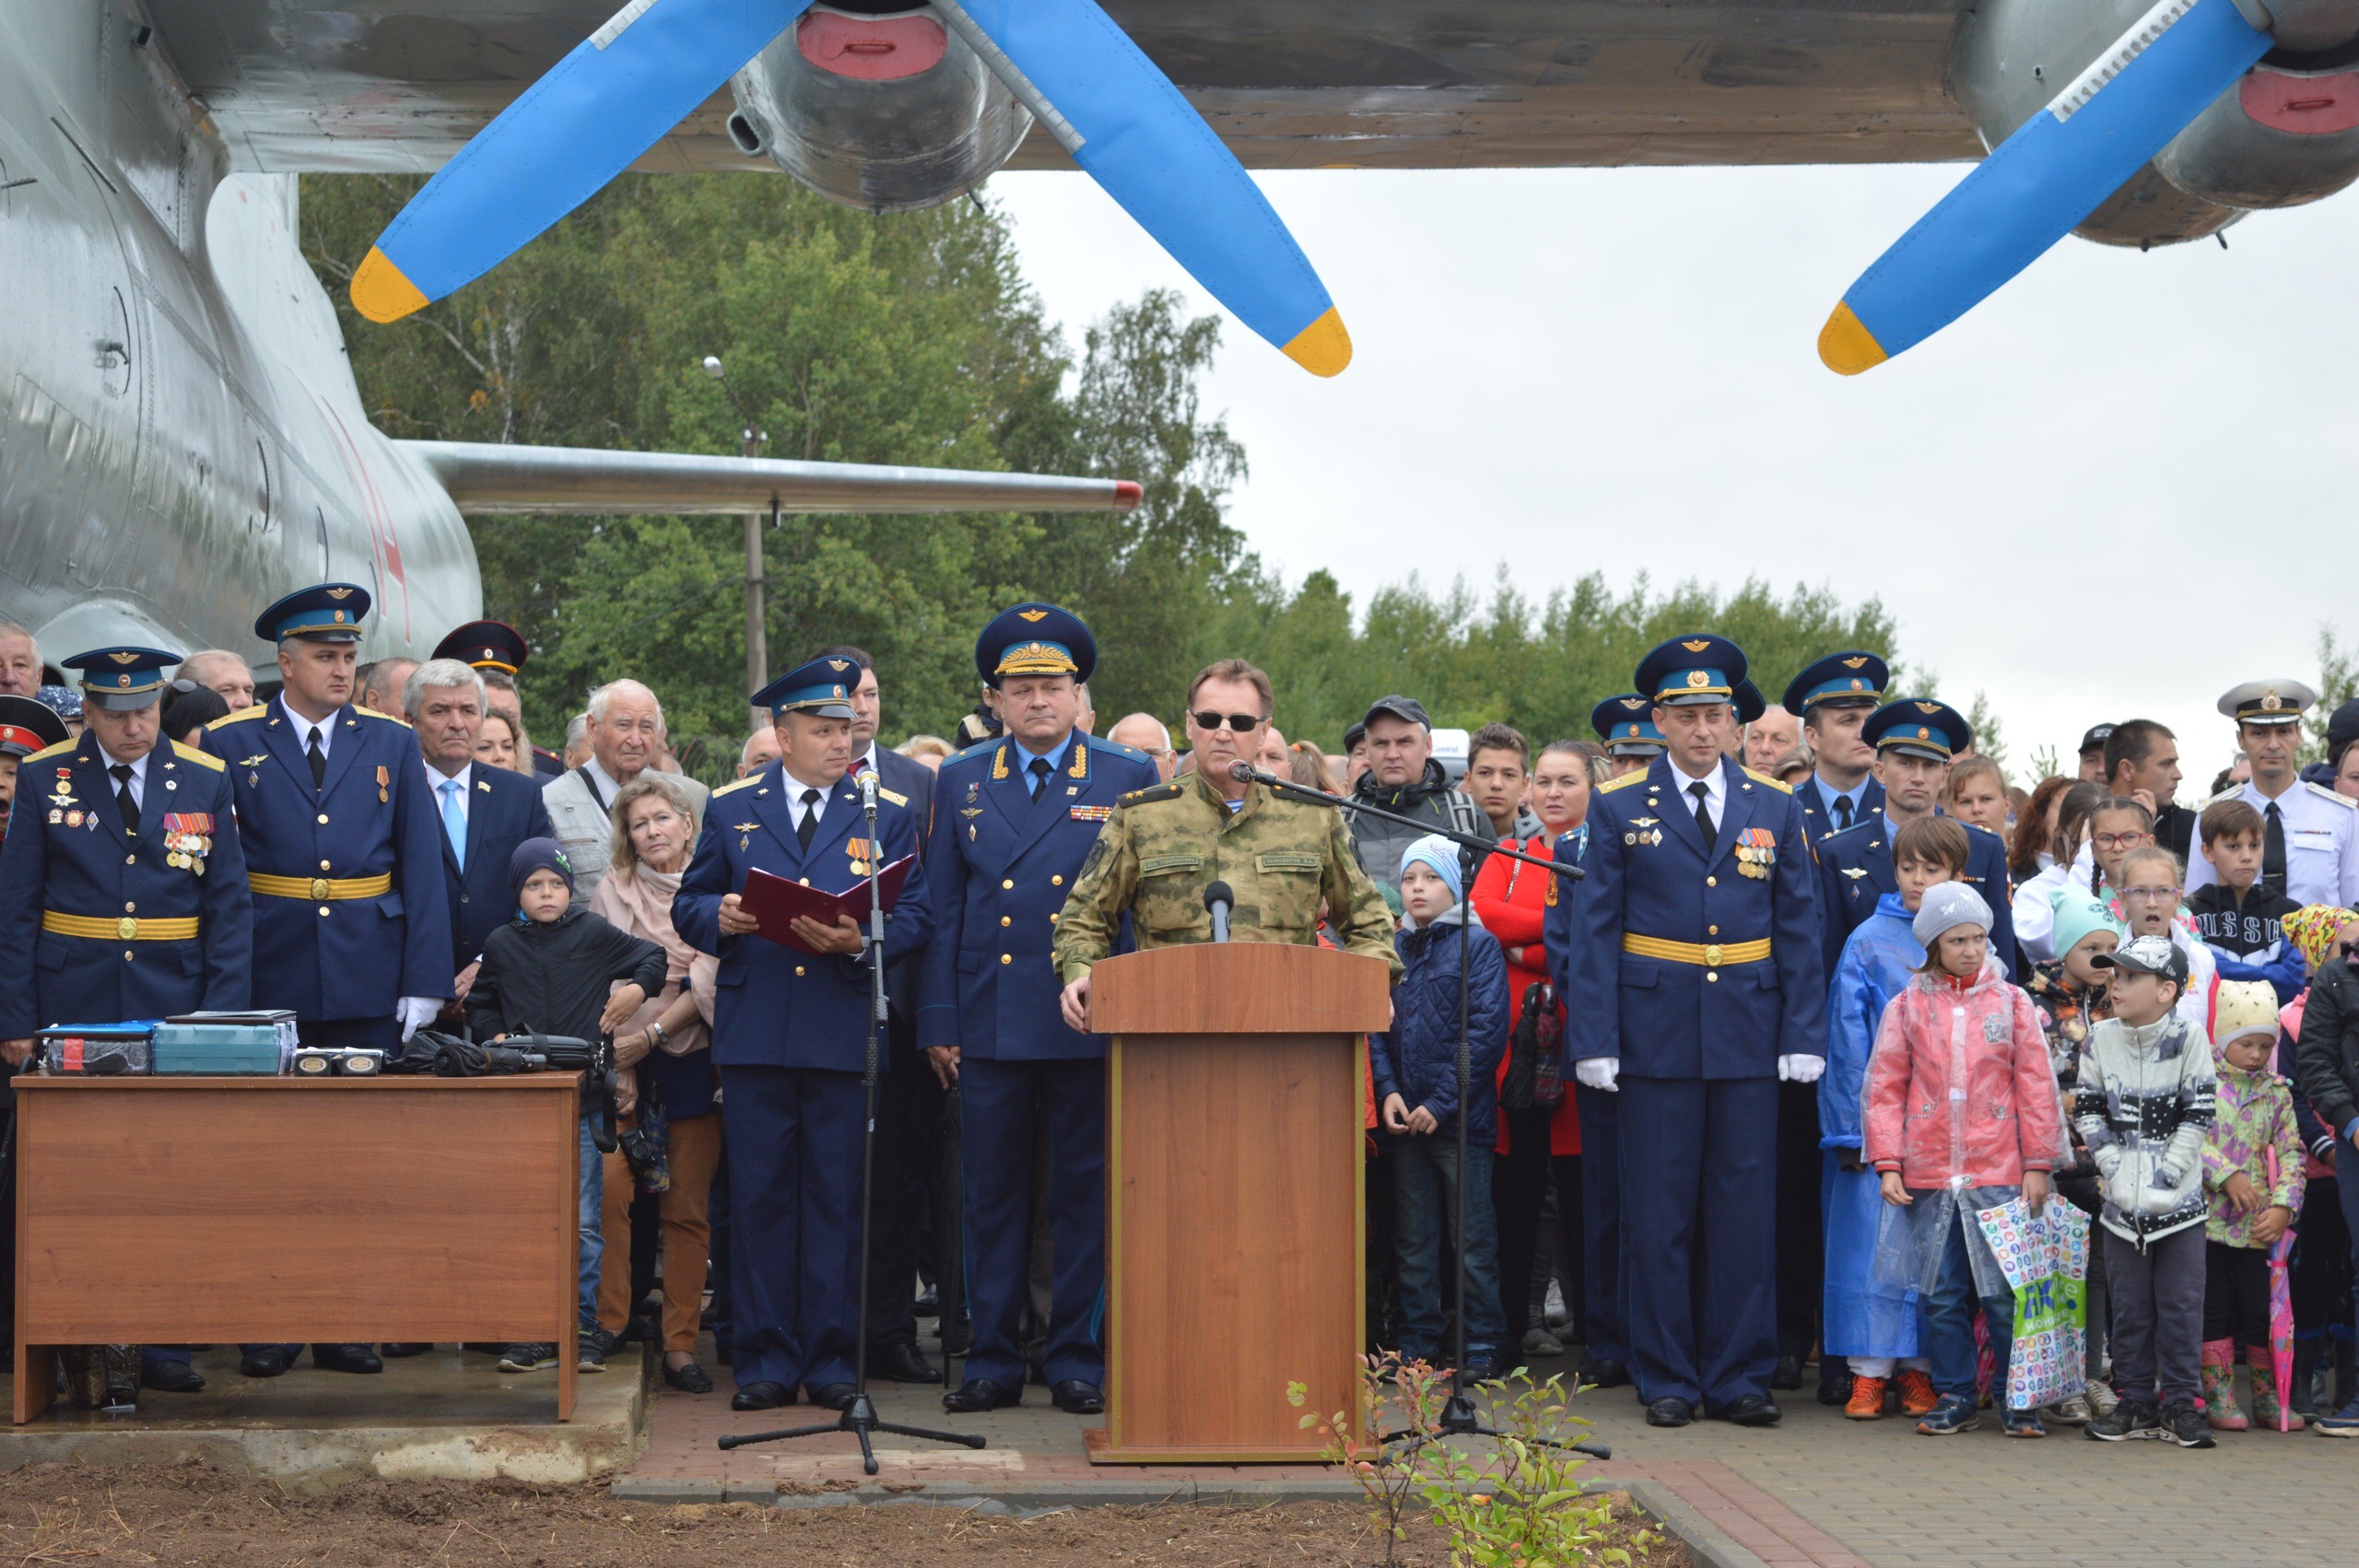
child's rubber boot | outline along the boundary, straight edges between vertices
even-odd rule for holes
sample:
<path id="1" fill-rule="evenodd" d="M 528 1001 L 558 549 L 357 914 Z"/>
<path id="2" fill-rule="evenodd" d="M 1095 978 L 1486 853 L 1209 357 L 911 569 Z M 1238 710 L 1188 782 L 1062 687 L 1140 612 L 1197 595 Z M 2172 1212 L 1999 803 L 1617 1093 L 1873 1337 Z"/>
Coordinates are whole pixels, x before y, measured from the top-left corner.
<path id="1" fill-rule="evenodd" d="M 1901 1412 L 1907 1417 L 1921 1417 L 1931 1411 L 1939 1400 L 1928 1373 L 1922 1369 L 1904 1368 L 1898 1372 L 1895 1380 L 1898 1391 Z"/>
<path id="2" fill-rule="evenodd" d="M 2237 1405 L 2234 1389 L 2235 1344 L 2232 1339 L 2205 1341 L 2201 1348 L 2201 1389 L 2207 1424 L 2215 1431 L 2246 1431 L 2251 1423 Z"/>
<path id="3" fill-rule="evenodd" d="M 1883 1417 L 1886 1383 L 1885 1379 L 1855 1375 L 1850 1381 L 1850 1393 L 1843 1412 L 1847 1419 L 1857 1421 L 1874 1421 Z"/>
<path id="4" fill-rule="evenodd" d="M 2250 1416 L 2254 1426 L 2266 1430 L 2301 1431 L 2306 1424 L 2299 1414 L 2286 1411 L 2283 1415 L 2283 1424 L 2281 1429 L 2281 1401 L 2275 1383 L 2274 1363 L 2270 1347 L 2249 1344 L 2247 1348 L 2247 1361 L 2250 1370 Z"/>

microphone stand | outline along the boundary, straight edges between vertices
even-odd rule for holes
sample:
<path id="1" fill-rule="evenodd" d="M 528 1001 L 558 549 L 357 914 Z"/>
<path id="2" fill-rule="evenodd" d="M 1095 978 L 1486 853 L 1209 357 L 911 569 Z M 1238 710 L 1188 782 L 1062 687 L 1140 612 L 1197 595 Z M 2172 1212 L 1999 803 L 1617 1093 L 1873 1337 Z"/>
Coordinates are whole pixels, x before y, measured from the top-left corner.
<path id="1" fill-rule="evenodd" d="M 882 1046 L 889 1022 L 884 960 L 884 916 L 881 906 L 877 777 L 872 769 L 858 776 L 868 837 L 870 876 L 868 957 L 872 978 L 872 1012 L 863 1049 L 864 1126 L 862 1153 L 858 1306 L 855 1327 L 855 1392 L 852 1401 L 835 1422 L 755 1433 L 724 1435 L 716 1440 L 723 1451 L 756 1444 L 794 1439 L 838 1432 L 852 1432 L 859 1443 L 865 1475 L 879 1473 L 871 1434 L 878 1432 L 983 1449 L 988 1442 L 983 1435 L 949 1433 L 880 1421 L 868 1391 L 867 1331 L 874 1153 Z"/>
<path id="2" fill-rule="evenodd" d="M 1429 1428 L 1404 1427 L 1380 1436 L 1382 1447 L 1405 1442 L 1409 1452 L 1456 1435 L 1500 1436 L 1475 1409 L 1467 1391 L 1465 1335 L 1468 1306 L 1466 1227 L 1466 1175 L 1470 1157 L 1467 1127 L 1471 1089 L 1470 979 L 1468 965 L 1472 884 L 1479 855 L 1487 852 L 1541 867 L 1554 875 L 1578 881 L 1585 874 L 1580 868 L 1500 848 L 1490 840 L 1300 785 L 1239 761 L 1231 765 L 1231 778 L 1261 783 L 1283 797 L 1325 805 L 1419 829 L 1457 844 L 1468 897 L 1461 901 L 1459 930 L 1459 1034 L 1455 1060 L 1457 1094 L 1454 1257 L 1457 1294 L 1450 1391 L 1437 1422 Z M 1610 1445 L 1542 1438 L 1536 1444 L 1610 1460 Z"/>

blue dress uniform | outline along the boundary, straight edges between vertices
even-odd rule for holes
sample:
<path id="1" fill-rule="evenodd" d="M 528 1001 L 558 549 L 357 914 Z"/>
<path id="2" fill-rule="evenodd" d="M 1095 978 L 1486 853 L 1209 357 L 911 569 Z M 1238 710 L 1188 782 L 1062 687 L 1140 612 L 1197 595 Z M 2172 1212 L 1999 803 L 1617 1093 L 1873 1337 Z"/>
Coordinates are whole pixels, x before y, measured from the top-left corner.
<path id="1" fill-rule="evenodd" d="M 1567 1087 L 1574 1095 L 1581 1141 L 1580 1154 L 1584 1309 L 1589 1336 L 1581 1377 L 1611 1387 L 1626 1383 L 1630 1356 L 1626 1289 L 1624 1275 L 1622 1206 L 1619 1164 L 1618 1094 L 1575 1082 L 1567 1073 Z M 1550 979 L 1559 997 L 1572 996 L 1572 953 L 1579 930 L 1579 911 L 1583 884 L 1578 880 L 1556 878 L 1543 914 L 1543 937 Z M 1583 860 L 1589 835 L 1586 827 L 1557 836 L 1553 860 L 1576 866 Z"/>
<path id="2" fill-rule="evenodd" d="M 1650 761 L 1663 752 L 1665 742 L 1652 720 L 1652 700 L 1635 693 L 1625 693 L 1602 700 L 1593 708 L 1590 717 L 1591 728 L 1607 752 L 1622 766 L 1637 760 Z"/>
<path id="3" fill-rule="evenodd" d="M 230 715 L 209 725 L 202 746 L 224 764 L 234 794 L 252 904 L 254 1006 L 293 1011 L 304 1046 L 396 1050 L 403 1035 L 396 1004 L 407 998 L 446 998 L 452 994 L 453 950 L 442 870 L 442 831 L 415 737 L 406 723 L 347 704 L 327 718 L 324 778 L 315 786 L 301 733 L 309 727 L 280 697 Z M 264 612 L 254 629 L 265 642 L 299 638 L 354 640 L 370 603 L 365 591 L 347 584 L 326 584 L 293 593 Z"/>
<path id="4" fill-rule="evenodd" d="M 517 678 L 529 657 L 529 647 L 522 633 L 503 622 L 480 620 L 462 625 L 447 635 L 434 649 L 431 658 L 458 660 L 479 671 L 495 671 Z M 558 755 L 536 745 L 531 747 L 532 777 L 543 780 L 561 776 L 566 770 Z"/>
<path id="5" fill-rule="evenodd" d="M 966 1279 L 976 1339 L 965 1363 L 967 1407 L 1016 1402 L 1027 1377 L 1021 1323 L 1027 1303 L 1035 1125 L 1044 1129 L 1050 1151 L 1045 1218 L 1053 1238 L 1054 1274 L 1044 1372 L 1052 1388 L 1078 1380 L 1095 1391 L 1103 1384 L 1105 1037 L 1072 1031 L 1060 1015 L 1061 985 L 1050 954 L 1059 912 L 1117 799 L 1161 781 L 1145 755 L 1074 730 L 1039 758 L 1046 775 L 1036 778 L 1033 755 L 1012 737 L 983 743 L 945 762 L 926 855 L 937 929 L 919 962 L 918 1045 L 959 1049 Z M 1009 675 L 1065 674 L 1085 682 L 1095 667 L 1095 644 L 1083 623 L 1054 605 L 1020 604 L 987 626 L 977 646 L 978 671 L 993 689 Z"/>
<path id="6" fill-rule="evenodd" d="M 859 1207 L 864 1108 L 863 1062 L 871 1028 L 871 955 L 809 954 L 753 934 L 724 937 L 718 925 L 722 902 L 756 869 L 838 893 L 919 848 L 917 813 L 880 795 L 876 846 L 870 846 L 860 790 L 847 777 L 829 785 L 808 848 L 799 844 L 790 802 L 807 789 L 777 762 L 713 793 L 697 850 L 673 905 L 675 929 L 694 947 L 719 956 L 711 1054 L 720 1077 L 730 1197 L 731 1305 L 738 1409 L 788 1402 L 798 1384 L 812 1392 L 852 1384 L 858 1317 Z M 857 677 L 857 665 L 823 657 L 792 670 L 752 698 L 758 707 L 850 720 L 849 685 L 839 664 Z M 889 963 L 923 943 L 930 925 L 924 870 L 913 865 L 886 924 L 884 960 Z M 775 1385 L 778 1398 L 747 1398 L 761 1384 Z"/>
<path id="7" fill-rule="evenodd" d="M 1823 919 L 1823 954 L 1830 976 L 1851 931 L 1872 915 L 1882 895 L 1899 891 L 1893 865 L 1893 827 L 1880 807 L 1876 813 L 1849 829 L 1821 839 L 1817 845 Z M 1970 744 L 1972 731 L 1966 720 L 1948 705 L 1922 699 L 1901 699 L 1881 708 L 1863 726 L 1862 737 L 1881 752 L 1891 749 L 1945 762 Z M 1991 908 L 1990 952 L 2013 977 L 2016 956 L 2004 842 L 1980 826 L 1962 823 L 1969 839 L 1969 859 L 1960 882 L 1972 886 Z"/>
<path id="8" fill-rule="evenodd" d="M 1807 833 L 1788 787 L 1721 759 L 1722 811 L 1708 844 L 1684 792 L 1691 781 L 1666 757 L 1601 788 L 1593 800 L 1571 952 L 1567 1051 L 1572 1059 L 1619 1058 L 1618 1122 L 1628 1324 L 1640 1397 L 1754 1420 L 1775 1419 L 1765 1394 L 1776 1357 L 1774 1299 L 1775 1160 L 1779 1058 L 1823 1055 L 1825 991 Z M 1661 703 L 1725 701 L 1744 672 L 1743 652 L 1721 638 L 1696 637 L 1663 644 L 1640 666 L 1638 686 Z"/>
<path id="9" fill-rule="evenodd" d="M 1827 655 L 1807 665 L 1787 685 L 1781 705 L 1802 720 L 1815 708 L 1875 708 L 1882 704 L 1890 672 L 1883 658 L 1863 650 L 1848 650 Z M 1833 792 L 1814 772 L 1794 790 L 1814 842 L 1880 810 L 1885 794 L 1881 784 L 1872 778 L 1864 781 L 1853 822 L 1844 823 L 1833 806 Z"/>
<path id="10" fill-rule="evenodd" d="M 229 787 L 218 760 L 163 737 L 128 766 L 112 762 L 93 729 L 26 755 L 18 765 L 9 831 L 0 848 L 0 952 L 31 956 L 24 980 L 0 989 L 0 1039 L 24 1039 L 47 1024 L 158 1019 L 201 1010 L 241 1010 L 248 1005 L 252 952 L 251 910 Z M 87 706 L 120 711 L 156 705 L 181 655 L 149 649 L 110 647 L 65 661 L 83 673 Z M 143 1351 L 144 1378 L 152 1386 L 184 1392 L 202 1387 L 185 1347 L 148 1346 Z M 134 768 L 139 788 L 110 776 L 111 765 Z M 135 825 L 126 821 L 123 794 L 131 793 Z"/>

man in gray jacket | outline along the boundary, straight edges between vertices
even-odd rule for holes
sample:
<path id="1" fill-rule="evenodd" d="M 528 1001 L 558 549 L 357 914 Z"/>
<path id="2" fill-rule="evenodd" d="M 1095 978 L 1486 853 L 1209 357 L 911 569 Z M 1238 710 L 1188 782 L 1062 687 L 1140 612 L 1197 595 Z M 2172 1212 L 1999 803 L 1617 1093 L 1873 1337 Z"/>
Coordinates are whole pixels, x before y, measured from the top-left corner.
<path id="1" fill-rule="evenodd" d="M 597 688 L 588 700 L 586 734 L 592 752 L 590 759 L 550 780 L 543 789 L 543 800 L 555 837 L 563 848 L 575 874 L 578 899 L 584 907 L 609 868 L 612 825 L 608 813 L 616 792 L 662 756 L 665 731 L 661 706 L 653 693 L 640 683 L 624 678 Z M 683 774 L 669 778 L 691 802 L 695 826 L 699 832 L 710 791 L 705 785 Z"/>
<path id="2" fill-rule="evenodd" d="M 1439 762 L 1433 758 L 1431 725 L 1426 709 L 1414 698 L 1393 694 L 1378 699 L 1365 716 L 1368 767 L 1355 785 L 1352 798 L 1390 813 L 1430 822 L 1431 826 L 1407 826 L 1363 813 L 1351 813 L 1350 826 L 1356 853 L 1365 872 L 1384 889 L 1397 910 L 1401 856 L 1409 844 L 1433 828 L 1473 834 L 1496 843 L 1496 832 L 1473 801 L 1451 787 Z"/>

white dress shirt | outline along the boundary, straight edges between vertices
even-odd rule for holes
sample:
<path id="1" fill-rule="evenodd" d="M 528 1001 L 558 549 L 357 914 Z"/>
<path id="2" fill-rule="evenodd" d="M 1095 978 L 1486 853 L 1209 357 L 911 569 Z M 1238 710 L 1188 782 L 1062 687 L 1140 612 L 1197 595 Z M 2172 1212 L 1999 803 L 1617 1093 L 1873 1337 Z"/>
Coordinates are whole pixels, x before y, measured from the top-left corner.
<path id="1" fill-rule="evenodd" d="M 152 751 L 127 764 L 107 751 L 102 743 L 99 744 L 102 765 L 108 770 L 120 766 L 126 766 L 131 769 L 129 783 L 135 803 L 144 811 L 145 778 L 149 756 L 153 755 Z M 107 781 L 111 795 L 115 788 L 115 781 L 110 770 Z"/>
<path id="2" fill-rule="evenodd" d="M 316 732 L 319 740 L 319 749 L 323 758 L 331 755 L 334 738 L 334 714 L 316 724 L 294 711 L 282 696 L 276 700 L 281 712 L 293 728 L 296 750 L 308 756 L 311 736 Z"/>
<path id="3" fill-rule="evenodd" d="M 2296 903 L 2350 907 L 2359 898 L 2359 805 L 2328 790 L 2297 779 L 2272 802 L 2280 809 L 2286 852 L 2286 895 Z M 2218 880 L 2204 853 L 2199 837 L 2189 845 L 2186 886 L 2190 892 Z M 2266 818 L 2271 802 L 2249 781 L 2204 803 L 2208 806 L 2221 800 L 2242 799 Z"/>
<path id="4" fill-rule="evenodd" d="M 463 822 L 470 820 L 469 799 L 472 789 L 472 761 L 463 765 L 455 774 L 446 776 L 429 764 L 424 765 L 430 796 L 438 822 L 443 816 L 444 785 L 455 783 L 457 787 L 456 798 Z"/>
<path id="5" fill-rule="evenodd" d="M 807 784 L 781 769 L 781 779 L 786 788 L 792 825 L 799 835 L 806 813 L 812 819 L 814 836 L 824 820 L 824 812 L 829 799 L 831 788 Z M 816 799 L 806 802 L 804 797 L 806 791 L 816 789 Z"/>
<path id="6" fill-rule="evenodd" d="M 1727 803 L 1727 788 L 1725 772 L 1717 760 L 1705 778 L 1696 779 L 1685 773 L 1675 761 L 1670 766 L 1673 786 L 1681 797 L 1683 808 L 1692 819 L 1696 802 L 1691 788 L 1698 782 L 1706 784 L 1708 806 L 1716 832 L 1726 822 Z"/>

